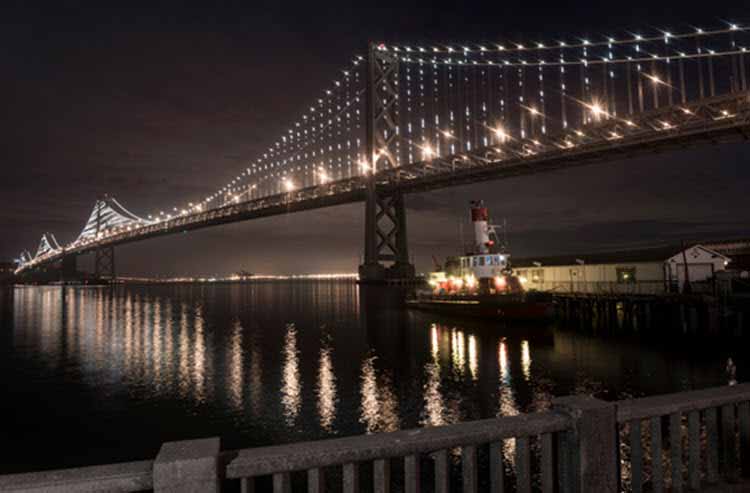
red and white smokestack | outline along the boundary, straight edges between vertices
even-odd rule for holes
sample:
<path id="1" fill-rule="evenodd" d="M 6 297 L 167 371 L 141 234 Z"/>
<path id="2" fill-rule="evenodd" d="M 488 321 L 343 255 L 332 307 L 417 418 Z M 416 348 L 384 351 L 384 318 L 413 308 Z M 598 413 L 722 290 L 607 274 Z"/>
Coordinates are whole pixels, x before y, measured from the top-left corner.
<path id="1" fill-rule="evenodd" d="M 483 201 L 471 201 L 471 216 L 474 227 L 475 239 L 475 252 L 480 254 L 489 253 L 489 249 L 493 244 L 489 237 L 488 214 L 488 210 L 484 205 Z"/>

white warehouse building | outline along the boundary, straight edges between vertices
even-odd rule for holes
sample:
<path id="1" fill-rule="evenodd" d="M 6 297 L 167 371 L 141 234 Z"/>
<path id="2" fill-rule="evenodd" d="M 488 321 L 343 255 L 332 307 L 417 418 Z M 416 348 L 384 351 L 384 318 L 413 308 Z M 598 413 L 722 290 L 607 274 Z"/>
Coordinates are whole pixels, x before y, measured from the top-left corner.
<path id="1" fill-rule="evenodd" d="M 526 258 L 511 258 L 511 264 L 515 274 L 519 276 L 526 289 L 531 290 L 563 292 L 653 294 L 683 291 L 687 276 L 693 292 L 712 292 L 715 288 L 715 273 L 725 270 L 729 262 L 729 258 L 701 245 L 694 245 L 687 248 L 677 246 L 625 251 L 554 257 Z"/>

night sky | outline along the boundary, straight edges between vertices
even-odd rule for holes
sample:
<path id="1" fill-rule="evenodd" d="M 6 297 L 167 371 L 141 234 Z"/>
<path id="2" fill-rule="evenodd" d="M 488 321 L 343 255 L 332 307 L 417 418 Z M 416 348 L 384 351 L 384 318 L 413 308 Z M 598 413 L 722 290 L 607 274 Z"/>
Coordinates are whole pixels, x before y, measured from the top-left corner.
<path id="1" fill-rule="evenodd" d="M 745 5 L 735 2 L 557 2 L 399 3 L 243 2 L 217 7 L 152 2 L 150 7 L 111 8 L 92 2 L 4 2 L 0 10 L 1 100 L 0 259 L 15 257 L 23 248 L 35 251 L 41 232 L 52 231 L 62 243 L 76 238 L 98 195 L 109 193 L 134 212 L 143 215 L 207 195 L 231 179 L 276 138 L 355 53 L 364 53 L 369 40 L 413 42 L 423 41 L 556 40 L 557 34 L 600 35 L 647 27 L 681 30 L 693 25 L 717 26 L 723 20 L 750 21 Z M 707 148 L 408 196 L 410 245 L 420 270 L 429 269 L 433 253 L 440 258 L 458 251 L 458 221 L 466 220 L 468 200 L 484 198 L 496 220 L 507 218 L 511 253 L 520 257 L 635 247 L 692 239 L 749 236 L 750 144 Z M 264 273 L 355 272 L 363 246 L 362 203 L 208 229 L 117 248 L 119 275 L 229 274 L 240 269 Z"/>

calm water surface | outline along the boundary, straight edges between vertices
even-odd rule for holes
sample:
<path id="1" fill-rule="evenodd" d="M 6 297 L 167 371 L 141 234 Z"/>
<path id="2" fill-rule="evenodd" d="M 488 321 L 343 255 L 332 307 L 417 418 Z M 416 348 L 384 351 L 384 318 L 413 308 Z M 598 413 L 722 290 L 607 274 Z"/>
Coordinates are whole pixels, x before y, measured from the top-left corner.
<path id="1" fill-rule="evenodd" d="M 724 369 L 727 356 L 735 357 L 741 377 L 745 362 L 741 350 L 720 347 L 656 345 L 631 339 L 586 335 L 556 328 L 518 327 L 444 318 L 399 308 L 386 291 L 361 288 L 350 282 L 279 282 L 240 285 L 92 288 L 29 287 L 0 291 L 0 381 L 2 409 L 0 471 L 4 473 L 152 458 L 163 441 L 221 435 L 225 448 L 237 448 L 453 423 L 459 421 L 546 409 L 554 395 L 590 393 L 607 400 L 726 384 Z"/>

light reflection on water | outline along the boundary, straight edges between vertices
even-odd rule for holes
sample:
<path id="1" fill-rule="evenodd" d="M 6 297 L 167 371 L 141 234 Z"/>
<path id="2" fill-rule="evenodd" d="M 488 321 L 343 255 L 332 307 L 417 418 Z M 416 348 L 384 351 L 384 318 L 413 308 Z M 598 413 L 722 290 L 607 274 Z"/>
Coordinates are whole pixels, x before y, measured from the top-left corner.
<path id="1" fill-rule="evenodd" d="M 1 459 L 5 472 L 24 470 L 41 460 L 52 468 L 88 462 L 95 451 L 102 462 L 152 457 L 162 440 L 220 435 L 229 448 L 394 430 L 419 426 L 437 426 L 473 419 L 548 409 L 553 396 L 575 392 L 594 393 L 607 399 L 722 384 L 723 353 L 700 364 L 688 354 L 674 354 L 640 345 L 540 327 L 511 328 L 468 320 L 451 321 L 425 313 L 403 311 L 381 295 L 365 295 L 352 283 L 271 283 L 234 286 L 66 289 L 55 287 L 20 288 L 1 296 L 0 384 L 15 397 L 3 416 L 7 421 L 37 423 L 3 435 L 7 448 L 18 453 Z M 51 439 L 65 450 L 52 446 L 41 454 L 29 445 Z M 503 453 L 512 467 L 515 444 L 508 439 Z M 103 429 L 111 437 L 102 441 Z"/>

